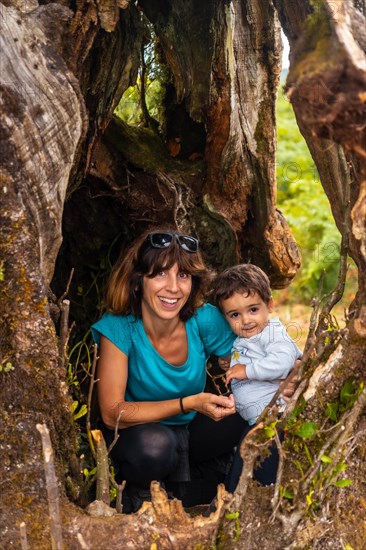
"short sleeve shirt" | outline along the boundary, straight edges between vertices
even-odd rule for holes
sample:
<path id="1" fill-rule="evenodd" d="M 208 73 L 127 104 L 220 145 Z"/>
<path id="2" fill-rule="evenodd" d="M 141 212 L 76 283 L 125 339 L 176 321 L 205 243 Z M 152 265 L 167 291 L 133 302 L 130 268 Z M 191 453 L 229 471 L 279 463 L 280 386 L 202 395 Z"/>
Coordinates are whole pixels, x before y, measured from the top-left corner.
<path id="1" fill-rule="evenodd" d="M 143 326 L 142 320 L 131 315 L 116 315 L 107 313 L 95 324 L 91 328 L 94 340 L 99 345 L 101 335 L 105 336 L 124 353 L 128 356 L 128 377 L 125 395 L 126 401 L 138 402 L 143 401 L 162 401 L 192 395 L 204 390 L 206 378 L 206 362 L 211 355 L 225 356 L 230 354 L 235 337 L 226 321 L 216 307 L 206 304 L 198 309 L 194 316 L 185 322 L 188 345 L 188 359 L 183 365 L 177 366 L 170 364 L 155 350 L 147 336 Z M 164 424 L 182 425 L 191 421 L 196 413 L 193 411 L 186 414 L 182 414 L 162 420 Z"/>

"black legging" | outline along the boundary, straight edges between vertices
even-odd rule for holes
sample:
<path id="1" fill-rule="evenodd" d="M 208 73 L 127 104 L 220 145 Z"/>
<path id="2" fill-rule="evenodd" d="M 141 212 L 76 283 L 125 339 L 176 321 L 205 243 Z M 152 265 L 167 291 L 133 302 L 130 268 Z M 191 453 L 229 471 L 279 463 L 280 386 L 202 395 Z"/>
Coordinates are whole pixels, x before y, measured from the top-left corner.
<path id="1" fill-rule="evenodd" d="M 242 467 L 242 461 L 239 451 L 239 444 L 251 428 L 237 413 L 217 422 L 204 415 L 198 413 L 189 425 L 189 462 L 193 480 L 190 489 L 185 488 L 183 493 L 174 495 L 181 499 L 186 506 L 210 501 L 216 493 L 217 484 L 224 481 L 227 489 L 233 493 L 239 480 Z M 148 490 L 152 480 L 164 481 L 177 467 L 179 459 L 179 442 L 176 432 L 168 426 L 160 423 L 147 423 L 120 430 L 118 439 L 110 454 L 116 470 L 117 480 L 125 479 L 129 485 Z M 273 448 L 271 454 L 254 473 L 254 478 L 262 484 L 267 485 L 275 481 L 278 459 L 277 449 Z M 209 460 L 223 456 L 231 451 L 237 447 L 231 469 L 228 475 L 219 475 L 209 467 Z M 102 426 L 107 445 L 114 439 L 114 432 Z M 167 486 L 176 493 L 177 484 L 167 482 Z M 196 496 L 188 495 L 196 490 Z"/>
<path id="2" fill-rule="evenodd" d="M 169 426 L 159 423 L 147 423 L 124 429 L 119 431 L 119 438 L 112 450 L 111 456 L 118 475 L 130 483 L 148 489 L 152 480 L 163 480 L 173 472 L 177 466 L 179 457 L 177 435 Z M 193 466 L 229 452 L 236 446 L 246 425 L 245 421 L 236 413 L 217 422 L 202 414 L 197 414 L 194 419 L 189 425 L 189 461 Z M 108 446 L 115 436 L 113 431 L 103 427 L 104 436 Z"/>
<path id="3" fill-rule="evenodd" d="M 274 443 L 270 448 L 270 453 L 254 471 L 253 474 L 254 479 L 264 486 L 275 483 L 279 459 L 277 447 Z M 224 482 L 227 490 L 232 493 L 235 491 L 241 475 L 243 465 L 243 461 L 240 454 L 240 446 L 243 440 L 254 426 L 248 426 L 247 424 L 242 433 L 241 438 L 236 450 L 229 474 Z M 280 440 L 283 441 L 283 435 L 281 432 L 280 436 Z"/>

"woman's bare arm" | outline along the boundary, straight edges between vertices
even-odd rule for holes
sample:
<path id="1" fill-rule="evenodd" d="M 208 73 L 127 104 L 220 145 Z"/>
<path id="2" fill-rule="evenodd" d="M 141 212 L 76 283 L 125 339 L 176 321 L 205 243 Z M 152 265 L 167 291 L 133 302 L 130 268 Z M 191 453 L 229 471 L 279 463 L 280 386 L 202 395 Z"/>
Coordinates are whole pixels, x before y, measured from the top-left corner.
<path id="1" fill-rule="evenodd" d="M 118 428 L 124 428 L 143 423 L 156 422 L 181 413 L 179 399 L 153 402 L 125 402 L 125 393 L 128 376 L 128 357 L 109 340 L 101 335 L 97 376 L 98 376 L 98 397 L 100 410 L 103 421 L 109 428 L 114 429 L 118 421 Z M 184 397 L 183 404 L 185 412 L 189 412 L 194 410 L 202 413 L 214 419 L 218 420 L 235 412 L 235 405 L 232 397 L 225 397 L 203 392 L 198 394 Z"/>

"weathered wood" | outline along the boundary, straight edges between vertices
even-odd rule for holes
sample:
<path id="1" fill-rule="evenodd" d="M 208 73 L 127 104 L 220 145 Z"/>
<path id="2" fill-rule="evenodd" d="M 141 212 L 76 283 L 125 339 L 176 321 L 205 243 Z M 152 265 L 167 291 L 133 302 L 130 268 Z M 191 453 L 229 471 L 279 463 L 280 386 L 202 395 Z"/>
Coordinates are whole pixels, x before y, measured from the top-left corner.
<path id="1" fill-rule="evenodd" d="M 227 5 L 212 0 L 199 8 L 192 2 L 174 2 L 169 12 L 161 13 L 148 6 L 148 2 L 142 2 L 147 14 L 156 25 L 156 32 L 164 45 L 168 64 L 175 78 L 178 102 L 184 101 L 192 118 L 205 121 L 206 131 L 205 158 L 207 169 L 202 188 L 202 205 L 210 224 L 210 246 L 218 247 L 226 265 L 242 259 L 254 261 L 265 268 L 275 286 L 284 286 L 293 278 L 299 266 L 298 253 L 285 221 L 275 209 L 275 117 L 274 108 L 280 71 L 281 48 L 278 25 L 272 7 L 266 2 L 232 2 Z M 187 30 L 181 25 L 182 16 L 187 23 L 193 41 L 185 44 L 180 35 Z M 224 235 L 231 246 L 219 247 Z M 206 235 L 197 223 L 196 229 L 205 239 Z"/>
<path id="2" fill-rule="evenodd" d="M 107 448 L 104 440 L 102 432 L 99 430 L 92 430 L 91 432 L 93 439 L 95 443 L 96 451 L 97 473 L 97 478 L 96 499 L 102 501 L 108 505 L 110 504 L 109 487 L 109 461 Z"/>
<path id="3" fill-rule="evenodd" d="M 2 375 L 1 392 L 2 413 L 1 417 L 2 449 L 1 474 L 3 479 L 1 489 L 2 547 L 19 545 L 18 523 L 22 520 L 26 522 L 30 547 L 50 543 L 47 515 L 47 501 L 39 436 L 34 424 L 48 422 L 58 458 L 62 449 L 66 461 L 75 448 L 77 441 L 70 413 L 70 399 L 64 381 L 65 371 L 58 366 L 58 350 L 54 326 L 49 316 L 47 304 L 47 286 L 52 276 L 61 239 L 61 223 L 64 199 L 75 152 L 85 128 L 85 112 L 77 81 L 66 65 L 60 53 L 62 28 L 70 16 L 70 10 L 55 4 L 24 13 L 1 5 L 1 39 L 1 146 L 0 255 L 4 274 L 0 290 L 1 324 L 1 362 L 6 357 L 14 369 Z M 30 508 L 38 491 L 37 503 L 44 520 L 41 530 Z M 58 459 L 55 466 L 59 477 L 63 469 Z"/>
<path id="4" fill-rule="evenodd" d="M 348 2 L 324 2 L 324 7 L 320 4 L 313 8 L 309 4 L 307 8 L 308 13 L 313 12 L 304 25 L 303 33 L 299 38 L 296 24 L 287 23 L 286 29 L 291 46 L 290 55 L 292 61 L 287 82 L 287 92 L 293 104 L 299 127 L 306 140 L 318 169 L 323 187 L 329 199 L 333 214 L 339 230 L 343 232 L 344 216 L 344 188 L 347 181 L 351 181 L 350 204 L 350 254 L 359 267 L 359 297 L 357 309 L 366 300 L 366 292 L 364 240 L 366 225 L 352 213 L 354 206 L 359 214 L 359 206 L 363 203 L 364 183 L 366 176 L 366 133 L 365 129 L 366 107 L 364 96 L 366 87 L 366 72 L 365 63 L 366 41 L 365 37 L 366 15 L 361 9 L 361 4 Z M 276 0 L 283 21 L 290 20 L 289 15 L 290 4 Z M 353 219 L 358 219 L 353 229 Z"/>
<path id="5" fill-rule="evenodd" d="M 51 540 L 52 550 L 63 550 L 64 546 L 62 536 L 61 522 L 59 501 L 58 482 L 55 471 L 54 456 L 50 438 L 49 430 L 45 424 L 37 424 L 36 427 L 41 436 L 44 464 L 45 477 L 47 490 L 48 501 L 50 520 Z"/>

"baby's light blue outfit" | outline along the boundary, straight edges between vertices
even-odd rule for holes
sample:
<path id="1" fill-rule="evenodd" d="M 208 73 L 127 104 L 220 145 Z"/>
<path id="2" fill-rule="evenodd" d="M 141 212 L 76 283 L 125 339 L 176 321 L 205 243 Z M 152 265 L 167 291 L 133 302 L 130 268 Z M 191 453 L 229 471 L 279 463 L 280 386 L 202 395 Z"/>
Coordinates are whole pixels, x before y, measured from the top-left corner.
<path id="1" fill-rule="evenodd" d="M 246 366 L 247 380 L 232 379 L 231 386 L 236 404 L 236 408 L 240 415 L 251 425 L 255 424 L 258 417 L 270 402 L 277 390 L 281 380 L 287 377 L 296 360 L 302 357 L 302 353 L 295 343 L 289 336 L 284 326 L 277 317 L 271 319 L 262 332 L 250 338 L 237 337 L 233 344 L 230 367 L 238 363 Z M 281 399 L 282 409 L 285 403 Z"/>

